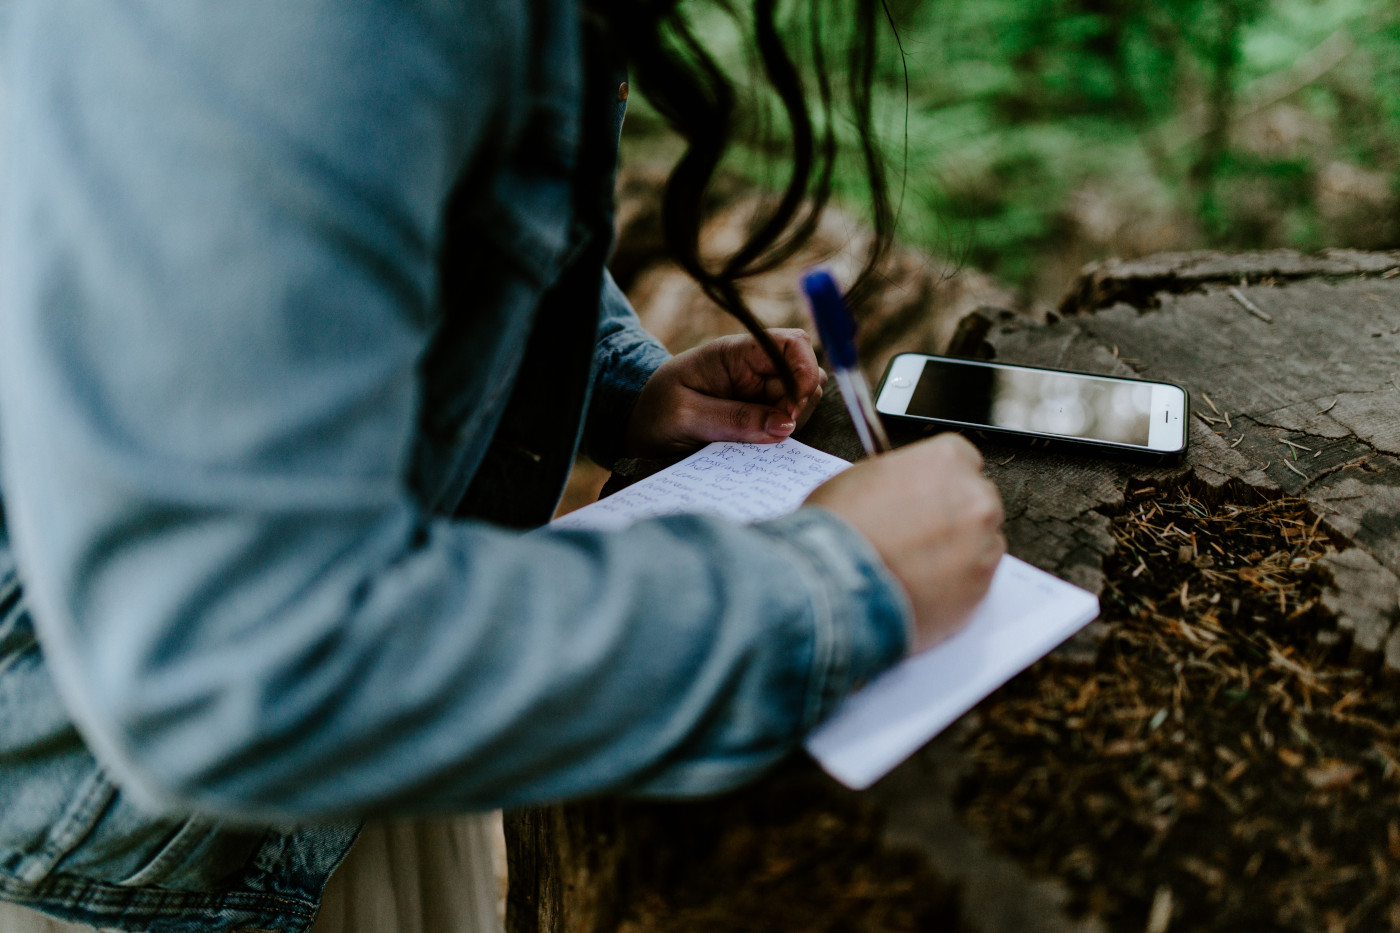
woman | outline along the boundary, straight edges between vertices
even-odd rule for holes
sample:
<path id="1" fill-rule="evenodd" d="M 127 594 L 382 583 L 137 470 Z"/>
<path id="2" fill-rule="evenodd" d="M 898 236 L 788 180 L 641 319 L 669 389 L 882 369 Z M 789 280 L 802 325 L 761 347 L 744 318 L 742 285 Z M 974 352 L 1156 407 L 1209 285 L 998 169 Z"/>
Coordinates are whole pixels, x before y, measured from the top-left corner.
<path id="1" fill-rule="evenodd" d="M 966 443 L 937 440 L 846 471 L 792 516 L 747 528 L 693 515 L 646 522 L 622 533 L 521 533 L 548 520 L 579 444 L 596 459 L 680 451 L 716 438 L 770 442 L 789 435 L 820 397 L 822 379 L 808 341 L 794 331 L 732 339 L 673 358 L 647 336 L 605 272 L 624 49 L 695 144 L 667 195 L 673 246 L 716 299 L 745 317 L 736 282 L 804 236 L 803 191 L 828 185 L 802 129 L 792 189 L 748 245 L 715 270 L 698 257 L 696 207 L 723 141 L 701 132 L 729 102 L 666 8 L 616 4 L 589 15 L 567 0 L 422 0 L 201 2 L 33 0 L 15 15 L 0 336 L 0 437 L 6 534 L 0 667 L 0 895 L 71 923 L 130 930 L 306 930 L 324 886 L 366 817 L 458 813 L 594 793 L 699 794 L 737 785 L 787 753 L 854 685 L 955 628 L 984 591 L 1001 548 L 999 504 Z M 755 4 L 764 59 L 781 65 L 769 3 Z"/>

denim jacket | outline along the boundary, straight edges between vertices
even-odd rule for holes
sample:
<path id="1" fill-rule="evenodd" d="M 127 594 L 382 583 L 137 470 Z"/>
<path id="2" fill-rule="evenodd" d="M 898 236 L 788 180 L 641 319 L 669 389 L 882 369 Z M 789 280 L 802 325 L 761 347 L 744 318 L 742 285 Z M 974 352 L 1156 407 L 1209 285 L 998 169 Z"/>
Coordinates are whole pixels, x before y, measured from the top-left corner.
<path id="1" fill-rule="evenodd" d="M 621 76 L 570 0 L 25 0 L 12 25 L 0 288 L 0 893 L 73 920 L 146 931 L 305 929 L 324 883 L 366 814 L 460 811 L 604 793 L 683 795 L 715 792 L 750 778 L 784 754 L 852 688 L 896 659 L 906 647 L 909 607 L 867 542 L 818 508 L 747 528 L 695 515 L 648 521 L 622 533 L 523 531 L 548 520 L 579 445 L 609 463 L 639 388 L 664 357 L 606 274 Z"/>

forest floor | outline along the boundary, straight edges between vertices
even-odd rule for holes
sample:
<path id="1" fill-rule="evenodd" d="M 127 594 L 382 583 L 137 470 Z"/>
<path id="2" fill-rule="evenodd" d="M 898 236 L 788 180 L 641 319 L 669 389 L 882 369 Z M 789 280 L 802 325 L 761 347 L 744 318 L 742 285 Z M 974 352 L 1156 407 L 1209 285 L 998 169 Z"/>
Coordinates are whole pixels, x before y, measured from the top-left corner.
<path id="1" fill-rule="evenodd" d="M 1056 878 L 1070 893 L 1069 914 L 1093 917 L 1110 931 L 1400 931 L 1400 700 L 1392 686 L 1351 665 L 1320 598 L 1326 578 L 1316 561 L 1334 547 L 1306 502 L 1239 489 L 1205 497 L 1191 488 L 1140 488 L 1113 522 L 1118 543 L 1102 604 L 1109 631 L 1094 665 L 1070 664 L 1051 656 L 1020 675 L 978 707 L 963 730 L 973 766 L 958 791 L 958 807 L 994 848 L 1014 856 L 1033 876 Z M 813 774 L 807 796 L 800 780 L 781 799 L 742 793 L 696 823 L 690 854 L 707 853 L 699 864 L 726 866 L 722 874 L 674 883 L 683 866 L 657 871 L 671 882 L 638 889 L 626 933 L 750 933 L 754 931 L 959 931 L 958 915 L 978 916 L 914 857 L 886 850 L 858 797 L 833 797 Z"/>
<path id="2" fill-rule="evenodd" d="M 961 801 L 968 819 L 1038 872 L 1059 876 L 1075 894 L 1077 908 L 1100 917 L 1114 930 L 1267 930 L 1338 931 L 1400 929 L 1400 699 L 1393 688 L 1351 665 L 1319 598 L 1326 578 L 1315 562 L 1333 547 L 1306 502 L 1239 491 L 1211 504 L 1184 490 L 1140 489 L 1113 525 L 1118 542 L 1102 603 L 1111 631 L 1092 670 L 1046 662 L 1011 683 L 980 709 L 983 724 L 970 751 L 976 768 Z"/>

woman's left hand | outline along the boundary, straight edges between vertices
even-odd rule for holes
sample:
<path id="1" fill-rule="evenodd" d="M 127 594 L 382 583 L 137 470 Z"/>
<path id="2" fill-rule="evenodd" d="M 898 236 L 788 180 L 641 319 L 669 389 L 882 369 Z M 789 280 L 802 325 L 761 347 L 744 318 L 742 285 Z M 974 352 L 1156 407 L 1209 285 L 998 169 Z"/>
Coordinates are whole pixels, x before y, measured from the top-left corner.
<path id="1" fill-rule="evenodd" d="M 675 356 L 658 368 L 643 388 L 627 426 L 623 454 L 634 457 L 660 457 L 689 451 L 714 440 L 773 444 L 789 436 L 808 419 L 821 397 L 827 376 L 817 364 L 810 337 L 801 329 L 772 329 L 768 331 L 793 372 L 798 398 L 790 398 L 772 361 L 751 335 L 724 336 Z"/>

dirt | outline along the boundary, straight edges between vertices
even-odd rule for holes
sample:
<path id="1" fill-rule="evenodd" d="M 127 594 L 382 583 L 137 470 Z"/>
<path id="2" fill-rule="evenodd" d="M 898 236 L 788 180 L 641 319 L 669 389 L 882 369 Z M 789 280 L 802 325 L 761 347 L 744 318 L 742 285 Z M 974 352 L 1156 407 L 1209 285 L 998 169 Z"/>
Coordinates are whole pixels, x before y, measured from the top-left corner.
<path id="1" fill-rule="evenodd" d="M 881 824 L 857 794 L 835 790 L 830 780 L 794 761 L 781 778 L 707 803 L 679 805 L 656 824 L 666 826 L 666 839 L 633 841 L 655 855 L 630 882 L 629 912 L 618 933 L 849 933 L 868 930 L 883 933 L 961 933 L 956 889 L 931 874 L 917 855 L 888 850 L 881 843 Z"/>
<path id="2" fill-rule="evenodd" d="M 975 766 L 959 797 L 967 819 L 1035 871 L 1060 878 L 1073 892 L 1072 910 L 1098 915 L 1112 931 L 1335 931 L 1400 929 L 1400 707 L 1395 690 L 1345 662 L 1347 647 L 1319 602 L 1326 575 L 1315 562 L 1334 547 L 1305 503 L 1235 489 L 1210 503 L 1186 490 L 1143 489 L 1113 524 L 1119 547 L 1106 575 L 1113 583 L 1101 601 L 1111 631 L 1093 668 L 1067 667 L 1050 658 L 1019 677 L 977 709 L 982 723 L 970 748 Z"/>
<path id="3" fill-rule="evenodd" d="M 1328 573 L 1317 561 L 1337 547 L 1306 502 L 1234 487 L 1208 494 L 1188 488 L 1137 489 L 1112 524 L 1119 546 L 1106 569 L 1111 585 L 1101 600 L 1108 633 L 1092 665 L 1045 658 L 982 703 L 960 727 L 972 763 L 956 797 L 961 814 L 995 850 L 1015 857 L 1033 877 L 1056 879 L 1069 891 L 1071 916 L 1094 916 L 1110 931 L 1400 931 L 1400 700 L 1393 685 L 1348 663 L 1349 647 L 1320 601 Z M 839 789 L 809 766 L 794 761 L 779 778 L 707 803 L 680 805 L 656 820 L 665 837 L 630 839 L 629 848 L 652 855 L 626 883 L 624 933 L 757 933 L 761 931 L 967 931 L 979 929 L 978 910 L 914 854 L 889 850 L 880 818 L 867 797 Z"/>

